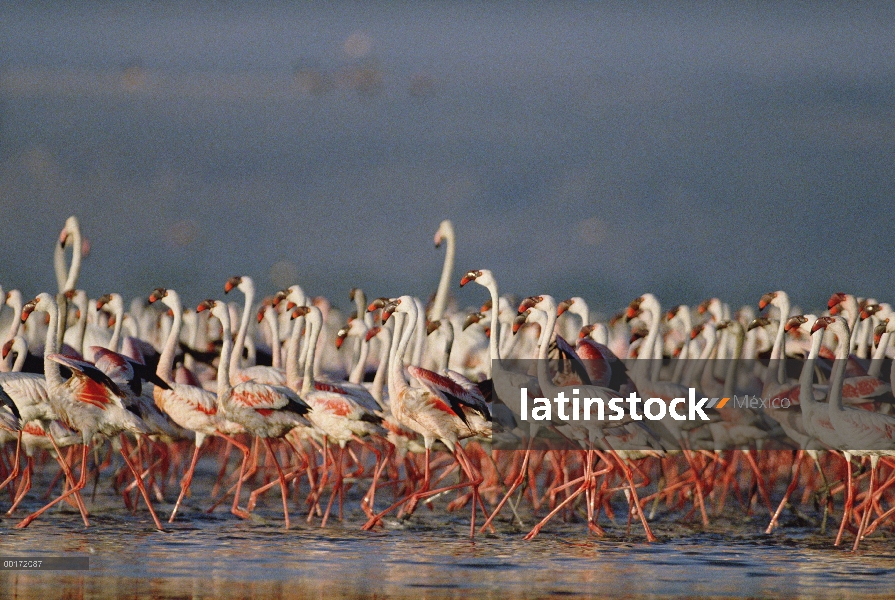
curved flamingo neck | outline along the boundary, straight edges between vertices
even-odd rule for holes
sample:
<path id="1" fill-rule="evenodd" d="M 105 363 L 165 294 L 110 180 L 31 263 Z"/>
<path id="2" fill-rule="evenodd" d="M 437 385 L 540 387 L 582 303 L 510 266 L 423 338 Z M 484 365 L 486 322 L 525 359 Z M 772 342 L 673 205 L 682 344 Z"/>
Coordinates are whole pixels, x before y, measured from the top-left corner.
<path id="1" fill-rule="evenodd" d="M 112 337 L 109 342 L 109 349 L 115 352 L 118 352 L 120 348 L 120 340 L 124 317 L 123 303 L 119 300 L 114 302 L 113 307 L 113 313 L 116 320 L 113 329 Z"/>
<path id="2" fill-rule="evenodd" d="M 21 326 L 21 314 L 23 309 L 23 305 L 21 293 L 17 290 L 11 290 L 7 295 L 6 304 L 13 309 L 13 316 L 9 331 L 7 335 L 7 340 L 13 339 L 17 336 Z"/>
<path id="3" fill-rule="evenodd" d="M 379 358 L 379 364 L 371 386 L 371 393 L 383 409 L 385 408 L 383 395 L 385 378 L 390 362 L 392 347 L 392 332 L 383 326 L 383 330 L 377 335 L 381 336 L 381 346 Z"/>
<path id="4" fill-rule="evenodd" d="M 364 327 L 361 335 L 359 338 L 357 358 L 356 362 L 349 376 L 349 382 L 352 383 L 358 384 L 362 383 L 364 371 L 369 351 L 369 344 L 366 340 L 366 327 Z"/>
<path id="5" fill-rule="evenodd" d="M 451 275 L 453 271 L 455 258 L 455 234 L 451 221 L 446 221 L 441 224 L 440 229 L 444 228 L 444 232 L 443 236 L 446 242 L 446 252 L 439 284 L 433 304 L 430 319 L 434 321 L 442 318 L 446 307 Z"/>
<path id="6" fill-rule="evenodd" d="M 414 304 L 406 309 L 406 313 L 402 311 L 394 313 L 393 318 L 402 317 L 395 324 L 395 332 L 392 339 L 393 350 L 390 358 L 388 383 L 389 395 L 392 401 L 399 397 L 400 392 L 409 386 L 404 374 L 404 366 L 402 358 L 413 334 L 414 324 L 416 317 L 416 308 Z"/>
<path id="7" fill-rule="evenodd" d="M 491 280 L 486 287 L 491 297 L 492 303 L 490 322 L 489 353 L 491 362 L 501 360 L 501 355 L 499 346 L 500 336 L 499 305 L 499 300 L 498 287 L 492 276 Z M 489 365 L 488 370 L 489 379 L 494 365 Z"/>
<path id="8" fill-rule="evenodd" d="M 292 331 L 287 342 L 286 351 L 286 367 L 287 385 L 294 389 L 298 388 L 301 380 L 299 359 L 298 359 L 301 337 L 305 324 L 305 317 L 301 316 L 294 319 L 292 326 Z"/>
<path id="9" fill-rule="evenodd" d="M 556 311 L 547 312 L 536 309 L 531 309 L 534 320 L 540 324 L 541 330 L 538 340 L 538 349 L 537 372 L 538 382 L 542 392 L 549 397 L 556 397 L 558 389 L 553 383 L 549 375 L 547 365 L 547 359 L 550 340 L 556 320 Z"/>
<path id="10" fill-rule="evenodd" d="M 813 392 L 814 370 L 815 365 L 822 343 L 824 335 L 823 330 L 820 330 L 811 335 L 811 344 L 808 355 L 803 365 L 799 380 L 800 386 L 799 402 L 803 412 L 809 412 L 818 406 L 814 398 Z"/>
<path id="11" fill-rule="evenodd" d="M 790 309 L 790 304 L 788 298 L 783 298 L 777 305 L 780 315 L 775 339 L 770 358 L 772 364 L 777 360 L 777 383 L 783 385 L 786 381 L 786 377 L 785 362 L 786 358 L 785 347 L 785 323 L 788 318 Z"/>
<path id="12" fill-rule="evenodd" d="M 322 327 L 322 312 L 315 306 L 311 306 L 306 319 L 306 328 L 308 329 L 306 343 L 304 370 L 301 393 L 303 396 L 309 393 L 313 389 L 314 381 L 314 368 L 313 368 L 318 338 Z"/>
<path id="13" fill-rule="evenodd" d="M 245 301 L 237 337 L 234 343 L 235 350 L 230 359 L 229 366 L 230 371 L 237 371 L 242 365 L 242 354 L 251 317 L 252 307 L 254 301 L 255 291 L 253 281 L 247 277 L 243 277 L 240 287 L 243 291 L 245 296 Z"/>
<path id="14" fill-rule="evenodd" d="M 164 345 L 162 353 L 159 360 L 156 373 L 160 379 L 169 383 L 173 381 L 173 367 L 177 343 L 179 338 L 183 320 L 183 311 L 181 302 L 178 294 L 172 290 L 168 290 L 166 298 L 169 301 L 165 303 L 173 312 L 173 321 Z"/>
<path id="15" fill-rule="evenodd" d="M 233 364 L 231 360 L 234 346 L 230 332 L 230 319 L 228 307 L 222 303 L 222 309 L 215 314 L 221 322 L 222 330 L 222 346 L 219 361 L 217 375 L 217 399 L 220 406 L 224 409 L 229 399 L 232 388 L 230 381 L 230 373 L 228 367 Z"/>
<path id="16" fill-rule="evenodd" d="M 64 380 L 61 375 L 60 365 L 54 361 L 48 358 L 49 355 L 57 353 L 58 349 L 56 332 L 59 315 L 59 309 L 54 299 L 47 294 L 48 303 L 46 312 L 49 314 L 49 322 L 45 341 L 44 352 L 44 371 L 47 382 L 49 388 L 55 388 L 64 385 Z"/>
<path id="17" fill-rule="evenodd" d="M 850 331 L 847 324 L 844 320 L 837 319 L 829 327 L 837 337 L 838 341 L 835 352 L 834 359 L 834 364 L 830 380 L 830 385 L 828 401 L 828 409 L 831 414 L 844 411 L 842 396 L 842 392 L 844 377 L 850 351 Z"/>

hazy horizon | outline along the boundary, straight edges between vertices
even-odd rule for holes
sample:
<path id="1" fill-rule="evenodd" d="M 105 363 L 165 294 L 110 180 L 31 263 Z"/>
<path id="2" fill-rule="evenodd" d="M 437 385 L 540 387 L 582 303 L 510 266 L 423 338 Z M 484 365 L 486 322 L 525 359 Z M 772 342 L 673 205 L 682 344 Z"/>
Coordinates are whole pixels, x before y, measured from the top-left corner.
<path id="1" fill-rule="evenodd" d="M 227 276 L 252 274 L 262 294 L 293 281 L 345 308 L 349 287 L 360 286 L 372 296 L 434 293 L 445 252 L 431 247 L 440 220 L 452 218 L 459 238 L 453 290 L 462 305 L 479 305 L 485 293 L 456 288 L 461 272 L 474 267 L 493 270 L 503 293 L 584 296 L 596 310 L 609 311 L 650 290 L 667 306 L 711 297 L 754 305 L 767 290 L 786 289 L 798 305 L 819 307 L 834 290 L 891 300 L 895 274 L 875 264 L 895 224 L 895 103 L 895 6 L 888 4 L 713 4 L 702 6 L 566 3 L 536 5 L 332 4 L 304 7 L 284 3 L 6 6 L 0 26 L 0 244 L 0 284 L 30 294 L 55 288 L 51 251 L 67 215 L 76 214 L 93 246 L 79 285 L 94 297 L 112 291 L 143 296 L 158 285 L 176 288 L 189 300 L 221 295 Z"/>

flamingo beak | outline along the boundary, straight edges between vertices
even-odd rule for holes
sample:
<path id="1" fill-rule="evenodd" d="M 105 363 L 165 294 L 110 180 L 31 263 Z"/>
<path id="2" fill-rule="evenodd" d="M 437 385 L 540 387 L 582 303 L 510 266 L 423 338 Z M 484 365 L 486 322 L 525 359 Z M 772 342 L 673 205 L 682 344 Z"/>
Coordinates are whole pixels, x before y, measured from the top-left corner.
<path id="1" fill-rule="evenodd" d="M 21 320 L 23 323 L 26 322 L 30 314 L 35 310 L 37 301 L 36 299 L 28 302 L 24 305 L 21 316 Z"/>
<path id="2" fill-rule="evenodd" d="M 468 277 L 470 276 L 463 276 L 460 281 L 460 287 L 463 287 L 470 282 L 474 280 L 475 279 Z"/>
<path id="3" fill-rule="evenodd" d="M 817 331 L 821 329 L 825 329 L 828 325 L 828 321 L 824 318 L 819 318 L 814 324 L 811 329 L 811 333 L 813 334 Z"/>
<path id="4" fill-rule="evenodd" d="M 562 301 L 558 304 L 557 311 L 557 315 L 558 317 L 565 313 L 570 307 L 573 301 L 570 299 Z"/>
<path id="5" fill-rule="evenodd" d="M 846 300 L 846 293 L 838 292 L 832 295 L 828 302 L 828 309 L 832 309 Z"/>
<path id="6" fill-rule="evenodd" d="M 335 343 L 337 349 L 341 349 L 342 346 L 344 342 L 346 336 L 342 334 L 341 334 L 336 338 Z"/>
<path id="7" fill-rule="evenodd" d="M 517 334 L 522 325 L 525 324 L 527 318 L 529 314 L 528 309 L 515 317 L 513 322 L 512 331 L 514 335 Z"/>
<path id="8" fill-rule="evenodd" d="M 378 334 L 382 327 L 376 326 L 368 330 L 365 336 L 365 340 L 368 342 L 372 339 Z"/>
<path id="9" fill-rule="evenodd" d="M 8 340 L 4 345 L 2 349 L 2 359 L 6 359 L 8 355 L 11 350 L 13 343 L 14 340 Z"/>
<path id="10" fill-rule="evenodd" d="M 773 293 L 768 293 L 763 295 L 760 299 L 758 305 L 760 310 L 764 310 L 772 301 L 775 298 L 776 294 L 772 292 Z"/>

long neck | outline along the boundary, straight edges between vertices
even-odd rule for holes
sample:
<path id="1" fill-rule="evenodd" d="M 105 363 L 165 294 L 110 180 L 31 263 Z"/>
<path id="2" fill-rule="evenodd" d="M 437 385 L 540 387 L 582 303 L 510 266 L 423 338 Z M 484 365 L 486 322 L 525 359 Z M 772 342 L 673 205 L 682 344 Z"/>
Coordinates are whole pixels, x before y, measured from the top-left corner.
<path id="1" fill-rule="evenodd" d="M 389 367 L 388 386 L 390 401 L 394 402 L 399 396 L 399 392 L 408 386 L 404 373 L 404 366 L 402 358 L 413 334 L 415 314 L 395 313 L 393 317 L 396 321 L 392 341 L 392 348 L 389 361 Z"/>
<path id="2" fill-rule="evenodd" d="M 245 294 L 245 303 L 241 318 L 240 325 L 236 340 L 234 344 L 235 351 L 230 359 L 230 370 L 238 370 L 241 366 L 241 359 L 252 310 L 252 305 L 254 301 L 254 286 L 245 278 L 243 278 L 243 286 Z"/>
<path id="3" fill-rule="evenodd" d="M 265 312 L 264 318 L 268 325 L 271 339 L 270 344 L 272 359 L 272 366 L 277 369 L 282 368 L 282 360 L 281 351 L 282 347 L 280 341 L 277 314 L 275 309 L 271 309 Z"/>
<path id="4" fill-rule="evenodd" d="M 169 382 L 173 381 L 173 367 L 176 349 L 180 334 L 183 318 L 182 306 L 179 297 L 175 297 L 171 307 L 174 315 L 173 322 L 167 337 L 157 368 L 156 374 L 164 381 Z M 174 293 L 169 290 L 168 292 L 169 296 Z M 229 336 L 225 335 L 222 337 L 226 338 Z"/>
<path id="5" fill-rule="evenodd" d="M 28 348 L 24 338 L 17 337 L 13 345 L 13 350 L 17 353 L 16 358 L 11 370 L 14 372 L 21 372 L 24 366 L 25 361 L 27 357 Z"/>
<path id="6" fill-rule="evenodd" d="M 831 412 L 838 411 L 843 411 L 842 390 L 845 371 L 848 361 L 850 346 L 850 332 L 844 321 L 837 321 L 833 326 L 838 338 L 838 342 L 836 347 L 834 364 L 830 382 L 830 388 L 828 400 L 828 408 Z"/>
<path id="7" fill-rule="evenodd" d="M 294 389 L 298 387 L 300 380 L 299 347 L 301 339 L 301 335 L 304 328 L 305 320 L 303 316 L 295 319 L 292 326 L 292 331 L 287 342 L 286 353 L 286 373 L 288 386 Z"/>
<path id="8" fill-rule="evenodd" d="M 109 343 L 109 349 L 115 352 L 119 351 L 121 331 L 122 329 L 124 317 L 123 304 L 121 306 L 117 301 L 114 306 L 115 323 L 112 336 Z"/>
<path id="9" fill-rule="evenodd" d="M 414 365 L 422 365 L 422 358 L 427 340 L 427 335 L 424 306 L 414 297 L 414 303 L 416 304 L 415 335 L 413 350 L 411 361 Z"/>
<path id="10" fill-rule="evenodd" d="M 499 346 L 500 336 L 499 307 L 499 301 L 498 288 L 496 282 L 492 281 L 487 287 L 491 297 L 492 303 L 490 321 L 489 353 L 491 361 L 499 361 L 501 357 Z M 488 369 L 488 376 L 490 378 L 493 366 L 489 364 Z"/>
<path id="11" fill-rule="evenodd" d="M 60 386 L 64 384 L 64 380 L 61 375 L 60 369 L 60 365 L 47 357 L 58 352 L 57 338 L 56 333 L 59 316 L 59 312 L 57 304 L 52 300 L 48 306 L 49 322 L 46 337 L 44 351 L 44 371 L 48 386 L 50 389 Z"/>
<path id="12" fill-rule="evenodd" d="M 87 306 L 82 304 L 82 305 L 77 306 L 78 310 L 78 319 L 76 325 L 76 334 L 74 347 L 79 351 L 83 357 L 84 353 L 84 342 L 87 324 Z"/>
<path id="13" fill-rule="evenodd" d="M 234 346 L 230 332 L 230 326 L 229 311 L 226 306 L 221 312 L 223 316 L 221 317 L 222 333 L 222 347 L 218 365 L 217 378 L 217 384 L 218 402 L 221 406 L 227 397 L 228 399 L 231 389 L 229 366 L 233 364 L 231 360 L 233 353 Z"/>
<path id="14" fill-rule="evenodd" d="M 82 257 L 82 238 L 79 228 L 76 227 L 71 237 L 73 254 L 72 257 L 72 262 L 62 291 L 67 291 L 75 288 L 78 280 L 81 269 Z"/>
<path id="15" fill-rule="evenodd" d="M 649 309 L 646 314 L 650 315 L 648 334 L 640 346 L 641 351 L 637 365 L 640 376 L 645 379 L 651 377 L 651 359 L 655 358 L 655 351 L 658 338 L 659 326 L 658 314 Z"/>
<path id="16" fill-rule="evenodd" d="M 694 377 L 698 377 L 700 382 L 709 382 L 711 378 L 712 368 L 710 359 L 716 348 L 717 344 L 717 333 L 713 331 L 707 331 L 707 342 L 699 357 Z M 705 384 L 701 387 L 707 387 Z M 706 325 L 707 329 L 710 326 Z"/>
<path id="17" fill-rule="evenodd" d="M 12 323 L 11 321 L 10 329 L 7 335 L 7 339 L 11 339 L 15 338 L 19 331 L 21 324 L 21 315 L 23 307 L 21 296 L 16 289 L 9 293 L 9 298 L 7 303 L 13 310 Z"/>
<path id="18" fill-rule="evenodd" d="M 448 226 L 445 237 L 446 243 L 446 251 L 441 276 L 432 309 L 430 319 L 434 321 L 442 319 L 446 306 L 451 276 L 453 271 L 455 256 L 455 238 L 454 231 L 452 226 Z"/>
<path id="19" fill-rule="evenodd" d="M 537 371 L 538 381 L 542 392 L 548 397 L 555 397 L 558 389 L 553 383 L 547 368 L 547 360 L 549 345 L 556 319 L 556 311 L 546 312 L 546 318 L 541 320 L 541 330 L 538 340 L 538 350 Z"/>
<path id="20" fill-rule="evenodd" d="M 724 392 L 724 397 L 732 397 L 734 393 L 735 389 L 739 363 L 745 338 L 743 329 L 738 323 L 734 323 L 729 327 L 733 327 L 733 351 L 728 356 L 727 370 L 725 375 Z"/>
<path id="21" fill-rule="evenodd" d="M 349 382 L 358 384 L 362 382 L 365 367 L 369 350 L 369 345 L 366 339 L 366 330 L 364 330 L 362 335 L 360 336 L 358 346 L 358 356 L 355 364 L 349 377 Z"/>
<path id="22" fill-rule="evenodd" d="M 392 349 L 392 333 L 385 327 L 379 334 L 381 344 L 379 362 L 370 392 L 384 410 L 385 408 L 383 394 L 385 378 L 389 364 L 390 356 Z"/>
<path id="23" fill-rule="evenodd" d="M 889 344 L 891 333 L 886 330 L 880 337 L 879 343 L 874 351 L 869 369 L 868 370 L 868 375 L 874 377 L 878 377 L 880 373 L 885 357 L 886 351 Z"/>
<path id="24" fill-rule="evenodd" d="M 785 323 L 789 315 L 789 302 L 781 302 L 778 307 L 780 315 L 774 343 L 772 349 L 770 359 L 773 365 L 776 359 L 777 371 L 777 383 L 782 384 L 786 382 L 785 358 L 786 358 L 785 349 Z"/>
<path id="25" fill-rule="evenodd" d="M 321 314 L 316 307 L 311 307 L 311 311 L 306 319 L 306 323 L 308 331 L 307 334 L 304 367 L 304 371 L 302 385 L 302 395 L 305 395 L 311 391 L 313 387 L 313 368 L 317 342 L 322 325 L 322 321 Z"/>
<path id="26" fill-rule="evenodd" d="M 803 411 L 810 410 L 817 405 L 813 393 L 814 369 L 816 361 L 823 339 L 824 335 L 823 331 L 812 334 L 810 351 L 803 365 L 799 380 L 800 384 L 800 388 L 799 401 Z"/>

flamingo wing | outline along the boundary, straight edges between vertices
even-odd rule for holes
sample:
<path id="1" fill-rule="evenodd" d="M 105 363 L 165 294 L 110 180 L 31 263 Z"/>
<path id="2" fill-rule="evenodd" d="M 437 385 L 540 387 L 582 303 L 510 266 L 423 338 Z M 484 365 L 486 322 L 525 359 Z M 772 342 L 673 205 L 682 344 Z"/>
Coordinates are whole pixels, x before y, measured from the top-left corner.
<path id="1" fill-rule="evenodd" d="M 89 380 L 105 388 L 117 397 L 121 397 L 123 393 L 116 383 L 105 373 L 94 365 L 90 363 L 60 354 L 51 354 L 45 357 L 70 369 L 75 377 Z"/>
<path id="2" fill-rule="evenodd" d="M 415 378 L 429 391 L 449 403 L 451 408 L 464 423 L 468 425 L 467 419 L 463 411 L 464 406 L 475 410 L 483 415 L 487 420 L 491 419 L 490 411 L 480 391 L 475 387 L 475 392 L 466 389 L 461 385 L 450 378 L 417 366 L 409 366 L 408 371 Z"/>
<path id="3" fill-rule="evenodd" d="M 276 410 L 285 409 L 302 414 L 306 413 L 311 409 L 295 392 L 286 387 L 261 384 L 251 381 L 241 383 L 234 387 L 232 393 L 232 401 L 257 410 L 272 409 Z"/>

